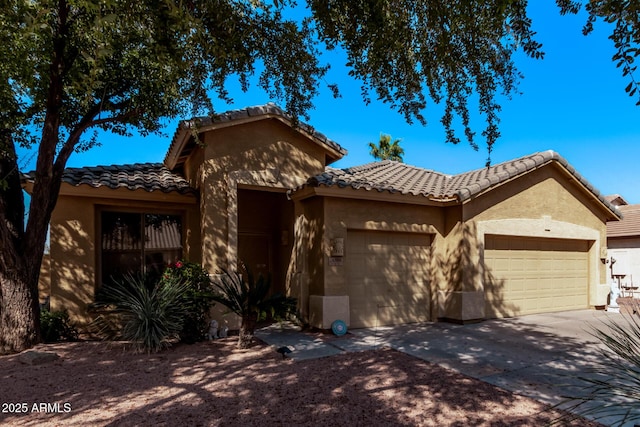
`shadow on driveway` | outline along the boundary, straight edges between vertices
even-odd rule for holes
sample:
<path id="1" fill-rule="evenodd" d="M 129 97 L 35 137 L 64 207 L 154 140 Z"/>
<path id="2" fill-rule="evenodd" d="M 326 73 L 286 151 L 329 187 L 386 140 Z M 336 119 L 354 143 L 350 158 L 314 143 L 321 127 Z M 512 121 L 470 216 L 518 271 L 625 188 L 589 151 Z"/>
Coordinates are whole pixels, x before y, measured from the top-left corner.
<path id="1" fill-rule="evenodd" d="M 525 316 L 518 318 L 489 320 L 474 324 L 458 325 L 441 322 L 351 330 L 344 338 L 321 333 L 307 334 L 272 326 L 259 332 L 257 337 L 274 346 L 289 346 L 294 350 L 289 357 L 299 360 L 383 347 L 389 347 L 420 359 L 425 360 L 516 393 L 553 405 L 565 402 L 567 396 L 577 398 L 586 396 L 588 383 L 579 378 L 594 377 L 588 370 L 599 359 L 602 346 L 591 334 L 592 327 L 604 327 L 603 322 L 613 316 L 612 320 L 623 319 L 620 314 L 591 310 L 573 311 Z M 605 419 L 600 422 L 610 423 L 616 419 Z"/>

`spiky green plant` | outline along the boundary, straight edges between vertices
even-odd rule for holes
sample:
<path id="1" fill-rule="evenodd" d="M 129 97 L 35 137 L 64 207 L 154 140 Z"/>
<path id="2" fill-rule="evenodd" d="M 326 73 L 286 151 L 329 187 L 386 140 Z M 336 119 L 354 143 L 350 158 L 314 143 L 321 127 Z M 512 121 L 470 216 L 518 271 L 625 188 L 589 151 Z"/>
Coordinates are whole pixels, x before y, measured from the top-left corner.
<path id="1" fill-rule="evenodd" d="M 295 298 L 287 297 L 279 293 L 269 294 L 271 280 L 269 275 L 265 276 L 259 275 L 257 280 L 249 269 L 245 268 L 242 273 L 223 270 L 223 274 L 213 283 L 219 292 L 212 298 L 225 306 L 232 312 L 241 317 L 241 327 L 239 333 L 238 348 L 248 348 L 253 340 L 257 322 L 265 319 L 268 315 L 278 320 L 295 311 L 296 303 Z"/>
<path id="2" fill-rule="evenodd" d="M 602 323 L 600 327 L 592 327 L 592 335 L 600 341 L 603 345 L 599 351 L 600 357 L 587 371 L 587 375 L 578 378 L 588 385 L 580 397 L 572 397 L 568 400 L 558 405 L 572 413 L 598 421 L 602 421 L 612 426 L 635 425 L 640 421 L 640 321 L 638 317 L 640 308 L 635 302 L 631 314 L 626 313 L 616 318 L 612 317 Z"/>
<path id="3" fill-rule="evenodd" d="M 123 280 L 111 282 L 102 286 L 96 296 L 95 308 L 104 311 L 93 321 L 103 335 L 112 339 L 120 339 L 132 342 L 136 351 L 156 352 L 170 346 L 171 342 L 177 339 L 182 328 L 188 307 L 184 296 L 188 289 L 188 284 L 180 280 L 162 280 L 154 286 L 148 286 L 143 277 L 127 275 Z M 115 323 L 113 315 L 118 319 Z"/>

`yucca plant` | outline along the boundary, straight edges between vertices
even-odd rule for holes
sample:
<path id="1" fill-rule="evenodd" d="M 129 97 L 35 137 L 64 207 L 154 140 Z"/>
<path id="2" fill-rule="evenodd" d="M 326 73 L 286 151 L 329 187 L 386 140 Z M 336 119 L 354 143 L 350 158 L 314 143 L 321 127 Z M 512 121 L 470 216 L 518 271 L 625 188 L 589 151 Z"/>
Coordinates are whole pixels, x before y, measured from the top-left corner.
<path id="1" fill-rule="evenodd" d="M 295 298 L 287 297 L 279 293 L 269 295 L 271 281 L 269 275 L 265 277 L 261 275 L 256 279 L 247 267 L 242 273 L 223 270 L 223 274 L 213 283 L 219 292 L 212 298 L 225 306 L 232 312 L 241 317 L 241 327 L 239 332 L 238 347 L 242 349 L 248 348 L 253 340 L 255 330 L 258 322 L 265 319 L 268 315 L 278 320 L 295 311 L 296 303 Z"/>
<path id="2" fill-rule="evenodd" d="M 579 378 L 587 384 L 587 388 L 580 398 L 572 397 L 558 406 L 572 413 L 598 421 L 602 421 L 612 426 L 637 425 L 640 421 L 640 320 L 638 316 L 640 308 L 636 302 L 631 314 L 624 314 L 616 319 L 610 318 L 602 323 L 602 327 L 593 327 L 592 334 L 603 344 L 598 361 L 587 371 L 588 375 Z"/>
<path id="3" fill-rule="evenodd" d="M 120 339 L 132 342 L 136 351 L 157 352 L 167 347 L 179 337 L 188 307 L 185 297 L 189 285 L 180 280 L 163 280 L 153 286 L 149 286 L 143 277 L 127 275 L 123 280 L 110 282 L 102 286 L 96 295 L 96 300 L 93 306 L 103 312 L 94 320 L 94 324 L 105 337 L 113 339 Z M 114 316 L 118 319 L 114 323 Z"/>

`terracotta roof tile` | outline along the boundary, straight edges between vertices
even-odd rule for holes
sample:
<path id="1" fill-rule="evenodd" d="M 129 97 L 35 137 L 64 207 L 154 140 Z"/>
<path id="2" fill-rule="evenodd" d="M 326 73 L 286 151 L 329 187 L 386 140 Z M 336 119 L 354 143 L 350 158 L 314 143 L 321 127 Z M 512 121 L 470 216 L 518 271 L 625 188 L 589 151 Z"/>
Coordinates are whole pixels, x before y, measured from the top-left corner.
<path id="1" fill-rule="evenodd" d="M 155 191 L 170 192 L 177 192 L 181 194 L 195 193 L 195 191 L 183 177 L 172 172 L 160 163 L 145 163 L 141 164 L 116 165 L 74 168 L 65 169 L 62 181 L 73 186 L 88 185 L 95 188 L 104 187 L 114 189 L 125 188 L 131 190 L 142 189 L 149 192 Z M 35 172 L 32 171 L 24 175 L 24 180 L 35 181 Z"/>
<path id="2" fill-rule="evenodd" d="M 605 200 L 606 200 L 615 206 L 627 205 L 629 204 L 621 195 L 617 194 L 615 194 L 611 195 L 605 196 Z"/>
<path id="3" fill-rule="evenodd" d="M 619 215 L 612 205 L 560 155 L 552 151 L 546 151 L 533 154 L 492 166 L 463 173 L 453 176 L 389 160 L 370 163 L 360 166 L 343 169 L 326 168 L 325 172 L 308 180 L 306 184 L 293 190 L 298 190 L 305 186 L 347 187 L 405 194 L 420 195 L 435 201 L 454 201 L 463 202 L 488 189 L 494 187 L 553 161 L 558 162 L 578 180 L 582 185 L 615 214 Z"/>
<path id="4" fill-rule="evenodd" d="M 607 222 L 607 237 L 623 237 L 640 236 L 640 204 L 633 205 L 623 205 L 616 207 L 622 215 L 622 219 L 619 221 L 611 221 Z"/>

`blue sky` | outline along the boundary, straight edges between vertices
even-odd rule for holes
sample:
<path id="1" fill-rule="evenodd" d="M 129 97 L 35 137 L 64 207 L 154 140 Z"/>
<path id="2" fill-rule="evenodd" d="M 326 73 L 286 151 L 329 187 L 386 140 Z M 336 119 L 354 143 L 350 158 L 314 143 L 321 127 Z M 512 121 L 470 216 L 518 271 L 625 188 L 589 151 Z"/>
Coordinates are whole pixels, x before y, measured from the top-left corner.
<path id="1" fill-rule="evenodd" d="M 521 94 L 502 102 L 501 127 L 502 136 L 495 145 L 491 160 L 494 164 L 536 152 L 550 149 L 558 152 L 603 194 L 619 193 L 630 203 L 640 203 L 640 187 L 637 183 L 637 163 L 640 158 L 640 109 L 624 91 L 627 82 L 611 60 L 613 45 L 607 38 L 610 31 L 606 24 L 598 22 L 594 33 L 586 37 L 580 33 L 586 16 L 560 16 L 553 1 L 533 1 L 530 10 L 538 40 L 544 44 L 545 60 L 535 60 L 519 55 L 515 61 L 525 77 L 519 87 Z M 402 139 L 406 163 L 451 174 L 483 167 L 488 156 L 482 140 L 477 139 L 480 149 L 476 152 L 464 141 L 458 145 L 446 144 L 443 128 L 440 123 L 441 108 L 431 102 L 424 113 L 429 125 L 408 125 L 399 114 L 378 101 L 366 106 L 359 95 L 360 84 L 347 76 L 344 56 L 334 52 L 325 58 L 333 67 L 325 80 L 338 83 L 343 97 L 335 100 L 327 89 L 317 98 L 308 123 L 347 149 L 350 154 L 332 166 L 342 168 L 365 163 L 373 160 L 369 153 L 368 142 L 377 142 L 381 132 Z M 166 137 L 129 138 L 107 135 L 101 138 L 102 145 L 84 153 L 74 153 L 68 162 L 69 167 L 162 161 L 179 120 L 167 123 Z M 256 87 L 244 94 L 232 83 L 229 87 L 234 104 L 217 103 L 215 107 L 218 112 L 272 101 Z M 479 138 L 484 125 L 481 118 L 476 117 L 472 125 Z M 22 152 L 22 168 L 28 158 L 29 154 Z M 36 165 L 33 158 L 29 165 Z"/>

